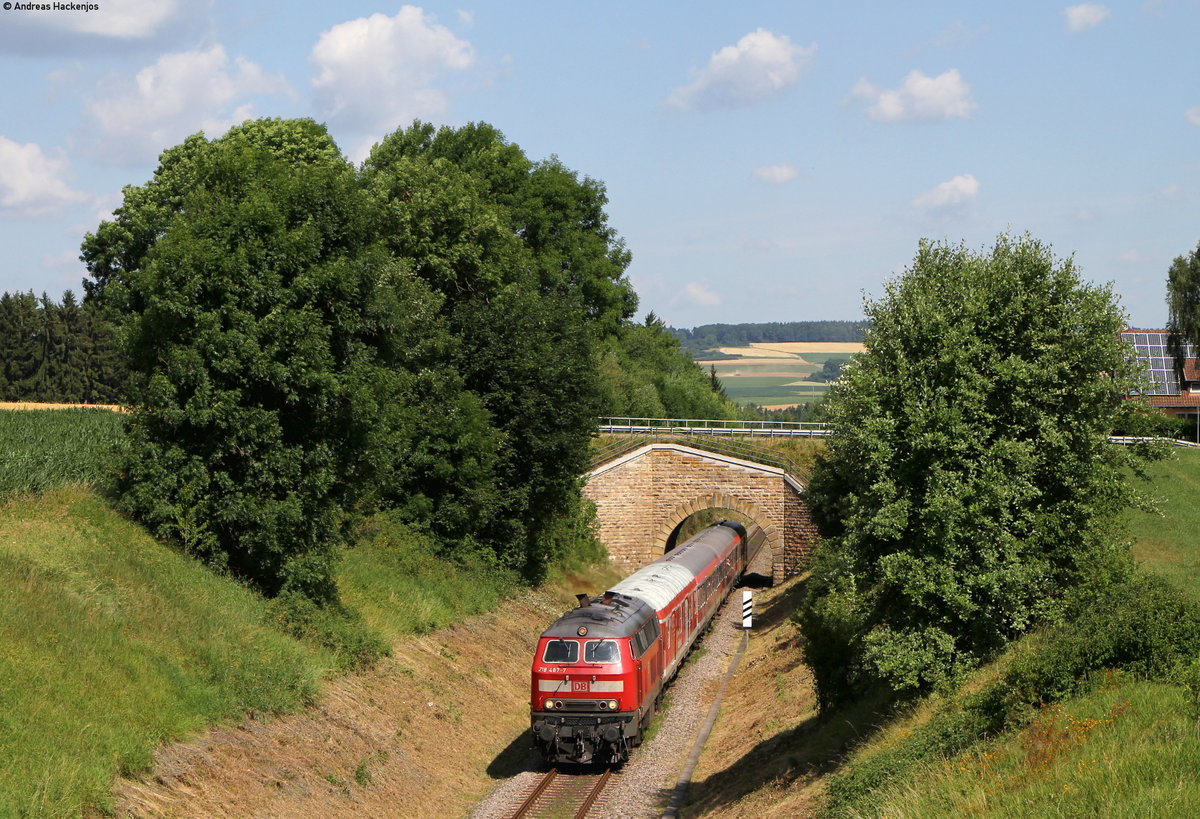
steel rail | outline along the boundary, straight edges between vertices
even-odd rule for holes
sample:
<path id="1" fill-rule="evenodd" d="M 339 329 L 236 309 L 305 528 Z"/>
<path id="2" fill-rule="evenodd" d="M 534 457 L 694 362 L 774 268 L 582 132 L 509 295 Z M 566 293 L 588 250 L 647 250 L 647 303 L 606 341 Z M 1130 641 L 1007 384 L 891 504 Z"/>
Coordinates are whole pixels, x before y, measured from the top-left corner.
<path id="1" fill-rule="evenodd" d="M 579 809 L 575 814 L 575 819 L 585 819 L 592 808 L 595 802 L 607 784 L 612 773 L 613 769 L 610 767 L 605 770 L 593 787 Z"/>
<path id="2" fill-rule="evenodd" d="M 523 818 L 558 775 L 557 770 L 552 768 L 542 779 L 514 813 L 511 819 L 519 819 Z"/>

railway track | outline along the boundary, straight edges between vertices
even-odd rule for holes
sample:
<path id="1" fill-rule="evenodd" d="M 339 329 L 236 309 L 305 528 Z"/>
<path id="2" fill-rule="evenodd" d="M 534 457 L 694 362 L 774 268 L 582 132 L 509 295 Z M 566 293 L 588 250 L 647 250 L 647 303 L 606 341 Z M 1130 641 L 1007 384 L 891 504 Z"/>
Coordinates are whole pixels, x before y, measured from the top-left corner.
<path id="1" fill-rule="evenodd" d="M 600 798 L 612 775 L 614 769 L 608 768 L 599 774 L 581 775 L 563 775 L 556 769 L 552 769 L 540 778 L 513 815 L 511 819 L 533 819 L 544 816 L 562 817 L 570 815 L 577 819 L 585 819 L 595 811 L 601 811 L 603 807 Z"/>

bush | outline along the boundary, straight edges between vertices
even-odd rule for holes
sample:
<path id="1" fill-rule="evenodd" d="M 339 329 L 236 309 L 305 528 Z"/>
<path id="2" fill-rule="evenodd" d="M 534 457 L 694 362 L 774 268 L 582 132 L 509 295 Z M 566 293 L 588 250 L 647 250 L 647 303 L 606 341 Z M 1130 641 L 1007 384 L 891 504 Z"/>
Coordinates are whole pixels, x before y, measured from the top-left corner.
<path id="1" fill-rule="evenodd" d="M 270 602 L 268 611 L 273 621 L 286 633 L 310 644 L 328 649 L 334 656 L 339 669 L 345 671 L 368 667 L 381 657 L 390 655 L 390 647 L 379 635 L 368 627 L 356 612 L 340 603 L 318 604 L 301 592 L 288 590 L 282 593 Z"/>
<path id="2" fill-rule="evenodd" d="M 918 764 L 959 754 L 980 740 L 1031 721 L 1040 706 L 1054 703 L 1086 690 L 1106 672 L 1118 670 L 1151 680 L 1171 681 L 1186 687 L 1200 716 L 1200 605 L 1157 577 L 1141 575 L 1071 599 L 1072 620 L 1033 636 L 1014 649 L 1015 656 L 1001 677 L 975 694 L 959 697 L 897 745 L 857 761 L 829 779 L 827 809 L 830 815 L 853 815 L 870 803 L 872 793 L 902 776 Z"/>
<path id="3" fill-rule="evenodd" d="M 1006 693 L 1009 720 L 1021 709 L 1059 700 L 1078 692 L 1097 673 L 1107 669 L 1120 669 L 1146 679 L 1166 680 L 1182 658 L 1200 654 L 1200 605 L 1160 578 L 1142 575 L 1114 585 L 1075 605 L 1082 609 L 1073 620 L 1049 631 L 1041 648 L 1016 659 L 999 685 Z"/>

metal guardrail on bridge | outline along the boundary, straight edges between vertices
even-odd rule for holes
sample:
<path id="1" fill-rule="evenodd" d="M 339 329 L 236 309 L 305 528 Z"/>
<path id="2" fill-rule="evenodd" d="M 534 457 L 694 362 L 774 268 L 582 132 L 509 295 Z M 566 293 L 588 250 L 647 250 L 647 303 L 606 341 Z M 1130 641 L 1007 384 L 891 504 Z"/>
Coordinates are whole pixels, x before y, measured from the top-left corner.
<path id="1" fill-rule="evenodd" d="M 600 418 L 599 432 L 604 433 L 639 435 L 688 435 L 764 437 L 825 437 L 832 434 L 831 424 L 808 422 L 731 421 L 696 419 L 617 418 Z"/>
<path id="2" fill-rule="evenodd" d="M 1122 445 L 1133 445 L 1143 443 L 1163 443 L 1171 446 L 1180 447 L 1193 448 L 1200 447 L 1200 443 L 1177 439 L 1158 437 L 1113 436 L 1112 436 L 1109 436 L 1109 442 Z"/>

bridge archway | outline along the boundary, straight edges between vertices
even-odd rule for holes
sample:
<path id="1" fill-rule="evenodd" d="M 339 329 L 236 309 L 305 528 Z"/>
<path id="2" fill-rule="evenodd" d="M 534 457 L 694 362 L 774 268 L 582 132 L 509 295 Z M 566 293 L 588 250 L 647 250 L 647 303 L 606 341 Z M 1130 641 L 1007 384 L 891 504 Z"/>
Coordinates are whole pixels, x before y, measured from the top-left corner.
<path id="1" fill-rule="evenodd" d="M 712 510 L 728 510 L 734 512 L 763 529 L 767 537 L 766 544 L 773 555 L 778 551 L 782 551 L 782 543 L 778 530 L 763 511 L 753 502 L 724 493 L 714 492 L 706 495 L 696 497 L 678 506 L 663 522 L 655 534 L 655 543 L 663 543 L 662 552 L 669 551 L 681 542 L 680 534 L 686 522 L 694 516 Z"/>
<path id="2" fill-rule="evenodd" d="M 691 516 L 708 509 L 731 509 L 757 523 L 765 531 L 772 558 L 772 577 L 777 580 L 803 569 L 817 537 L 802 495 L 804 484 L 783 469 L 678 443 L 650 443 L 596 466 L 586 477 L 585 493 L 596 505 L 601 538 L 616 563 L 631 571 L 661 556 L 682 523 Z"/>

